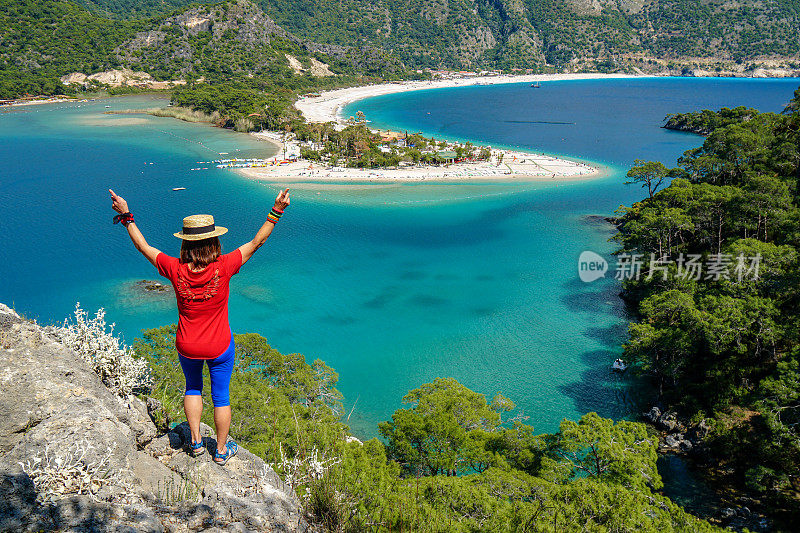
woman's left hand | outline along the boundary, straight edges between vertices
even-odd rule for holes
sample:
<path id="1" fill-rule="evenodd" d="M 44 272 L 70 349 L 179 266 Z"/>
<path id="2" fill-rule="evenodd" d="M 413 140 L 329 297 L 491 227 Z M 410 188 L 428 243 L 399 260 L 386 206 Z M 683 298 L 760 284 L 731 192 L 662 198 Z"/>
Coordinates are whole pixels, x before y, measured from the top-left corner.
<path id="1" fill-rule="evenodd" d="M 109 189 L 109 193 L 111 194 L 112 202 L 112 208 L 117 212 L 121 214 L 129 212 L 128 206 L 126 201 L 121 197 L 116 194 L 113 190 Z"/>

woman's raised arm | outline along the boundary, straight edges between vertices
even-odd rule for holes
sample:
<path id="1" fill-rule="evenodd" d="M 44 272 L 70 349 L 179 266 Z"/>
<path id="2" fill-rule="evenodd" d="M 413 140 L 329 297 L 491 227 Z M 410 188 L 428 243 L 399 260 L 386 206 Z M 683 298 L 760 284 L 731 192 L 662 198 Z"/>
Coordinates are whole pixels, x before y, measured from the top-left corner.
<path id="1" fill-rule="evenodd" d="M 133 217 L 128 208 L 127 202 L 121 197 L 116 194 L 113 190 L 109 189 L 112 200 L 112 208 L 121 215 L 115 218 L 115 222 L 119 221 L 126 226 L 130 238 L 137 250 L 141 253 L 155 266 L 156 264 L 156 258 L 161 251 L 147 244 L 143 235 L 134 222 Z"/>
<path id="2" fill-rule="evenodd" d="M 290 200 L 287 188 L 279 193 L 272 209 L 266 220 L 252 240 L 239 247 L 242 255 L 242 264 L 245 264 L 252 256 L 259 247 L 261 247 L 270 235 L 276 224 L 282 215 L 285 208 L 289 206 Z"/>

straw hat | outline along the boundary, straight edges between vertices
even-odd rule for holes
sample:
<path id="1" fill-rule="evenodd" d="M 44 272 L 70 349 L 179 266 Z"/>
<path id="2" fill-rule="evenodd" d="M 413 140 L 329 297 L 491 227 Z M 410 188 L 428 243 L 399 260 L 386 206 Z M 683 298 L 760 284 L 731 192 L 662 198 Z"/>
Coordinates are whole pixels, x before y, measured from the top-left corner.
<path id="1" fill-rule="evenodd" d="M 214 219 L 211 215 L 198 214 L 189 216 L 183 219 L 183 227 L 182 231 L 178 233 L 174 233 L 174 236 L 184 240 L 200 240 L 220 236 L 228 231 L 226 227 L 215 226 Z"/>

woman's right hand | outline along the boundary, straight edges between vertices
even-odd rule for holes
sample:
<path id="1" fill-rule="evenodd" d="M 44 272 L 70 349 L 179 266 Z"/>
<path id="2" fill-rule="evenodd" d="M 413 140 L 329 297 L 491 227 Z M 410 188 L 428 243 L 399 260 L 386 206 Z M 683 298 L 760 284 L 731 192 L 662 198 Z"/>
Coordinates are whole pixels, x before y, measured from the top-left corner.
<path id="1" fill-rule="evenodd" d="M 290 205 L 289 190 L 288 188 L 279 193 L 275 201 L 274 207 L 278 210 L 282 211 Z"/>
<path id="2" fill-rule="evenodd" d="M 129 212 L 128 206 L 126 201 L 121 197 L 116 194 L 113 190 L 109 189 L 109 193 L 111 194 L 112 202 L 112 208 L 117 212 L 121 214 Z"/>

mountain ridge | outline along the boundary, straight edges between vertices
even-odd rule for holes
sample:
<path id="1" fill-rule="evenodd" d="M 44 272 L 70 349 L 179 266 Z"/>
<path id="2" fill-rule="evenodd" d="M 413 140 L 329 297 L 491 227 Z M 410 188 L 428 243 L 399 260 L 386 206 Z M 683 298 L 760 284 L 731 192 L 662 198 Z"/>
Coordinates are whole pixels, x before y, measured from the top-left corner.
<path id="1" fill-rule="evenodd" d="M 683 0 L 407 0 L 377 0 L 368 4 L 349 0 L 269 0 L 227 0 L 218 3 L 185 5 L 184 0 L 84 0 L 80 5 L 66 0 L 0 0 L 0 99 L 27 94 L 58 94 L 64 91 L 60 78 L 74 72 L 90 74 L 122 68 L 146 72 L 157 80 L 191 79 L 228 80 L 243 76 L 267 78 L 294 90 L 325 88 L 314 84 L 312 64 L 315 60 L 341 76 L 393 79 L 413 77 L 424 69 L 525 70 L 532 72 L 617 72 L 692 75 L 784 75 L 800 69 L 800 33 L 793 31 L 798 25 L 799 0 L 753 0 L 694 3 Z M 301 68 L 291 64 L 288 55 L 300 61 Z M 98 13 L 115 15 L 118 19 L 103 18 Z"/>

